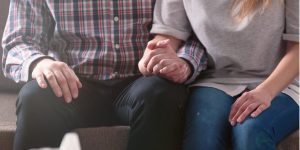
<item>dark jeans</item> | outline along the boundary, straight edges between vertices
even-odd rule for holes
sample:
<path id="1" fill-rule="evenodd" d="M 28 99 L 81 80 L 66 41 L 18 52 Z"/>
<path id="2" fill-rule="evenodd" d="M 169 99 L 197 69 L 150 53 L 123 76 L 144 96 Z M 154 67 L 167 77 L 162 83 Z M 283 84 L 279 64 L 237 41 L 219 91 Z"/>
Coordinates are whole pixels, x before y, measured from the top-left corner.
<path id="1" fill-rule="evenodd" d="M 232 127 L 229 122 L 229 115 L 232 105 L 237 97 L 232 97 L 220 90 L 208 87 L 196 87 L 192 91 L 187 109 L 185 136 L 184 144 L 184 150 L 226 150 L 231 140 L 233 150 L 276 150 L 276 144 L 286 136 L 299 128 L 299 107 L 295 101 L 292 98 L 285 94 L 281 93 L 276 96 L 272 102 L 271 106 L 255 118 L 248 117 L 245 121 Z"/>
<path id="2" fill-rule="evenodd" d="M 29 148 L 50 147 L 58 147 L 64 134 L 77 128 L 95 127 L 102 126 L 127 125 L 131 126 L 128 146 L 127 150 L 181 150 L 182 132 L 184 113 L 183 109 L 187 98 L 187 91 L 185 86 L 172 83 L 164 79 L 153 76 L 151 77 L 134 77 L 125 79 L 121 81 L 103 81 L 99 82 L 83 80 L 83 88 L 80 90 L 78 99 L 69 104 L 65 103 L 63 98 L 57 98 L 54 94 L 51 89 L 40 89 L 35 81 L 30 81 L 20 91 L 17 103 L 17 128 L 14 143 L 14 150 L 24 150 Z"/>

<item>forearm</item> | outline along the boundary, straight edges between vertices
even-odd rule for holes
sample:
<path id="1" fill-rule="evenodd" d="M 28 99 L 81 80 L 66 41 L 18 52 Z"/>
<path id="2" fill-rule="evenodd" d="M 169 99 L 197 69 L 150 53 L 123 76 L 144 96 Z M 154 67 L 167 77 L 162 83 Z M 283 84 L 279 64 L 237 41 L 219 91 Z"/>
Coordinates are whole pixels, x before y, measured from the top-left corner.
<path id="1" fill-rule="evenodd" d="M 285 55 L 279 63 L 275 69 L 267 79 L 256 88 L 259 89 L 263 89 L 261 90 L 266 91 L 271 95 L 269 96 L 275 97 L 278 93 L 284 89 L 295 79 L 299 72 L 299 43 L 295 43 L 289 42 L 287 47 L 287 51 Z"/>
<path id="2" fill-rule="evenodd" d="M 46 36 L 53 23 L 51 16 L 43 4 L 44 2 L 37 1 L 33 1 L 32 5 L 28 5 L 26 1 L 20 0 L 11 1 L 11 5 L 10 10 L 5 29 L 3 36 L 3 44 L 2 42 L 3 50 L 3 69 L 5 76 L 17 82 L 26 82 L 30 77 L 29 69 L 32 62 L 42 58 L 47 57 L 45 52 L 47 48 L 48 37 Z"/>
<path id="3" fill-rule="evenodd" d="M 188 61 L 191 67 L 192 71 L 190 76 L 186 82 L 188 84 L 192 82 L 198 77 L 201 72 L 202 71 L 206 69 L 207 65 L 207 58 L 208 58 L 204 47 L 203 46 L 196 36 L 193 33 L 193 35 L 189 37 L 189 38 L 183 45 L 179 50 L 177 53 L 177 56 L 184 59 Z"/>
<path id="4" fill-rule="evenodd" d="M 162 41 L 168 39 L 171 41 L 169 43 L 172 48 L 173 49 L 177 51 L 181 46 L 182 44 L 182 40 L 180 40 L 172 36 L 159 34 L 155 36 L 151 41 L 156 43 L 160 41 Z"/>

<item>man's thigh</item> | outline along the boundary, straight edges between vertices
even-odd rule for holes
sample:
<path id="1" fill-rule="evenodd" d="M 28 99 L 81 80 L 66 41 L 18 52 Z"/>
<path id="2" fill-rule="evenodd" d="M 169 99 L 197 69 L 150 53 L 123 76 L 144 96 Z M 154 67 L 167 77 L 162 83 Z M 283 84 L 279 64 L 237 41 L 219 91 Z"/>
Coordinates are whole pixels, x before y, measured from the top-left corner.
<path id="1" fill-rule="evenodd" d="M 103 85 L 99 83 L 90 81 L 82 81 L 83 87 L 79 91 L 79 96 L 70 103 L 66 103 L 62 97 L 56 97 L 51 88 L 49 87 L 45 89 L 40 88 L 35 80 L 33 80 L 24 85 L 19 94 L 17 105 L 17 112 L 22 111 L 22 113 L 43 113 L 43 115 L 48 115 L 52 118 L 62 117 L 65 121 L 66 118 L 72 125 L 71 129 L 72 128 L 76 128 L 90 126 L 94 126 L 109 125 L 113 124 L 115 117 L 112 106 L 112 102 L 116 94 L 114 88 L 109 86 Z"/>
<path id="2" fill-rule="evenodd" d="M 157 112 L 163 113 L 168 112 L 167 108 L 174 107 L 178 108 L 179 112 L 182 113 L 185 106 L 188 95 L 187 89 L 185 85 L 177 84 L 160 77 L 156 76 L 151 76 L 149 77 L 141 77 L 137 79 L 132 83 L 127 86 L 120 94 L 117 98 L 114 103 L 115 111 L 118 118 L 122 125 L 129 125 L 135 119 L 136 115 L 138 115 L 144 111 L 148 111 L 148 113 Z"/>

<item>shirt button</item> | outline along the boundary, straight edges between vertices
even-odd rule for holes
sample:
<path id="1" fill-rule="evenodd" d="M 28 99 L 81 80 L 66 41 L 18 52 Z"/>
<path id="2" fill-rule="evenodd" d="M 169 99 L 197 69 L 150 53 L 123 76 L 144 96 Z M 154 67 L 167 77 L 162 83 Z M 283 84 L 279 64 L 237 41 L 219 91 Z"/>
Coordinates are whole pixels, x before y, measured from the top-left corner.
<path id="1" fill-rule="evenodd" d="M 114 19 L 115 22 L 118 22 L 119 21 L 119 17 L 117 16 L 115 16 Z"/>
<path id="2" fill-rule="evenodd" d="M 119 44 L 115 44 L 115 48 L 118 49 L 120 48 L 120 45 Z"/>
<path id="3" fill-rule="evenodd" d="M 112 75 L 112 77 L 115 77 L 113 78 L 117 77 L 118 73 L 119 72 L 113 72 Z"/>

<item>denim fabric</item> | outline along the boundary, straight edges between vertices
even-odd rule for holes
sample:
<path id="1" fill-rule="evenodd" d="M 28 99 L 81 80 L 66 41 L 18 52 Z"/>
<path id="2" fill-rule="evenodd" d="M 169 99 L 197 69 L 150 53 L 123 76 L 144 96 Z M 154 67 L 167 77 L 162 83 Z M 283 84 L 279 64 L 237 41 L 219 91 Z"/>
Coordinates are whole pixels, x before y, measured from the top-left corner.
<path id="1" fill-rule="evenodd" d="M 235 150 L 276 150 L 276 144 L 286 136 L 292 132 L 299 128 L 299 107 L 292 98 L 285 94 L 281 93 L 276 96 L 272 102 L 271 106 L 256 118 L 248 117 L 243 123 L 231 126 L 228 120 L 231 107 L 237 97 L 232 97 L 220 90 L 208 87 L 197 87 L 192 89 L 186 115 L 186 124 L 184 136 L 184 150 L 224 150 L 231 146 Z"/>
<path id="2" fill-rule="evenodd" d="M 182 137 L 184 121 L 184 110 L 188 96 L 186 86 L 173 83 L 165 79 L 154 76 L 149 77 L 134 77 L 121 80 L 116 82 L 115 80 L 101 81 L 90 81 L 82 80 L 83 86 L 79 93 L 79 97 L 70 104 L 65 103 L 63 98 L 57 98 L 50 88 L 45 89 L 41 89 L 35 80 L 29 82 L 24 86 L 20 92 L 17 104 L 17 128 L 14 143 L 14 150 L 28 150 L 29 148 L 48 147 L 58 147 L 64 134 L 78 128 L 84 128 L 105 126 L 130 125 L 130 130 L 127 150 L 182 150 Z"/>

